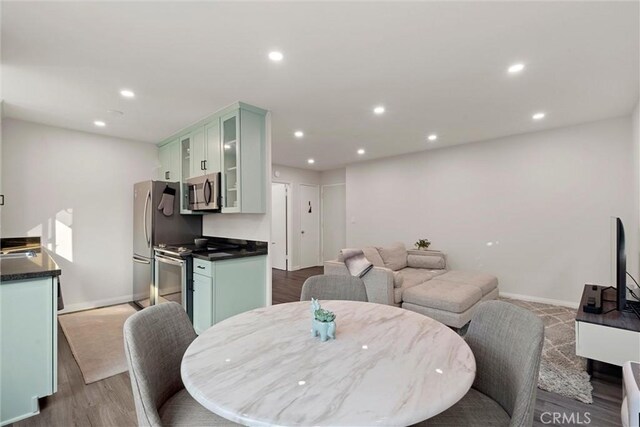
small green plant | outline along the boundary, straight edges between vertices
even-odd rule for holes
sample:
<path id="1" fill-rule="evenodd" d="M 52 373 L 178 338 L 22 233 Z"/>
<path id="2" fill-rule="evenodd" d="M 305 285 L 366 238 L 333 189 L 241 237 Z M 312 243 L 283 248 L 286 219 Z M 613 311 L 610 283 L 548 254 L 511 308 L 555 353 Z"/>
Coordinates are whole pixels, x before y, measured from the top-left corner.
<path id="1" fill-rule="evenodd" d="M 330 322 L 334 320 L 336 316 L 333 312 L 321 308 L 316 310 L 315 309 L 314 315 L 315 319 L 320 322 Z"/>
<path id="2" fill-rule="evenodd" d="M 430 246 L 431 242 L 427 239 L 419 239 L 415 244 L 415 246 L 419 249 L 426 249 Z"/>

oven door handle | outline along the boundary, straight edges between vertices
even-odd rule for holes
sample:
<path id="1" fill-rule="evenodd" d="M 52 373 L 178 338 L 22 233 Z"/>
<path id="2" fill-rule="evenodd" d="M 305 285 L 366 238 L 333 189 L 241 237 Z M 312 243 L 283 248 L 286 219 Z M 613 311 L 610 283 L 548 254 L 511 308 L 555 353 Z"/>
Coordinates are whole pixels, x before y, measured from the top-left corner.
<path id="1" fill-rule="evenodd" d="M 181 267 L 185 264 L 186 260 L 179 260 L 161 255 L 160 255 L 156 253 L 155 259 L 159 262 Z"/>

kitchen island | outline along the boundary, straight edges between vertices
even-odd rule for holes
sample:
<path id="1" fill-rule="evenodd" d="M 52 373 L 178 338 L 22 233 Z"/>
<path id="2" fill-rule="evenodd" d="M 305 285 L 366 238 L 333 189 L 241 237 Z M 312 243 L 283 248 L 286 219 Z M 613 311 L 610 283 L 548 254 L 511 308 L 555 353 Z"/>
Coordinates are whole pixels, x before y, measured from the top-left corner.
<path id="1" fill-rule="evenodd" d="M 0 425 L 6 425 L 39 413 L 39 398 L 53 394 L 57 389 L 57 321 L 58 299 L 58 278 L 61 274 L 61 270 L 46 251 L 40 247 L 39 237 L 35 246 L 33 238 L 22 239 L 2 239 L 1 245 L 2 255 L 0 262 L 0 390 Z"/>

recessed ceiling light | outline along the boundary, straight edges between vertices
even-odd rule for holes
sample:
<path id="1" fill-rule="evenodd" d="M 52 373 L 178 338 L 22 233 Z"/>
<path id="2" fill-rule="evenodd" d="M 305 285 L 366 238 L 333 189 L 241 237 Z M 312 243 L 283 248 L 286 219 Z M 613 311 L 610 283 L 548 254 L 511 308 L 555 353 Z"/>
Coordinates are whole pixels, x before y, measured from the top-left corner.
<path id="1" fill-rule="evenodd" d="M 100 127 L 105 127 L 106 125 L 107 124 L 103 121 L 99 120 L 95 120 L 94 123 L 95 126 Z"/>
<path id="2" fill-rule="evenodd" d="M 385 110 L 384 106 L 379 105 L 381 106 L 376 106 L 373 110 L 374 113 L 378 115 L 384 114 Z"/>
<path id="3" fill-rule="evenodd" d="M 525 67 L 526 66 L 522 63 L 517 63 L 512 65 L 508 68 L 508 72 L 512 74 L 518 73 L 522 71 Z"/>
<path id="4" fill-rule="evenodd" d="M 532 119 L 535 120 L 540 120 L 544 118 L 546 113 L 540 112 L 537 113 L 533 114 Z"/>
<path id="5" fill-rule="evenodd" d="M 295 131 L 294 134 L 294 136 L 298 138 L 302 138 L 304 136 L 304 132 L 302 131 Z"/>
<path id="6" fill-rule="evenodd" d="M 133 98 L 135 97 L 135 93 L 132 91 L 128 89 L 122 89 L 120 92 L 121 96 L 127 98 Z"/>
<path id="7" fill-rule="evenodd" d="M 308 164 L 314 164 L 315 162 L 315 160 L 311 158 L 307 160 Z"/>
<path id="8" fill-rule="evenodd" d="M 438 139 L 436 138 L 438 138 L 436 134 L 431 134 L 426 138 L 430 141 L 434 141 Z"/>
<path id="9" fill-rule="evenodd" d="M 358 149 L 357 152 L 359 155 L 363 155 L 365 154 L 365 150 L 363 149 Z"/>
<path id="10" fill-rule="evenodd" d="M 283 59 L 283 55 L 281 52 L 277 51 L 273 51 L 268 54 L 269 59 L 275 62 L 278 62 L 282 60 Z"/>

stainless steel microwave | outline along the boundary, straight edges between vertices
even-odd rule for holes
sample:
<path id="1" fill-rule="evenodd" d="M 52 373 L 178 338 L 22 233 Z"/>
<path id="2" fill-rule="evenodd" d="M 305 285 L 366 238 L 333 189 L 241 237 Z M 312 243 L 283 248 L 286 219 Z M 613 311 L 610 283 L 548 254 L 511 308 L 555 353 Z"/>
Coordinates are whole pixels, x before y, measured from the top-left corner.
<path id="1" fill-rule="evenodd" d="M 220 185 L 221 177 L 220 173 L 215 173 L 188 179 L 186 182 L 188 190 L 188 209 L 194 211 L 216 211 L 220 209 L 221 200 L 220 193 Z"/>

